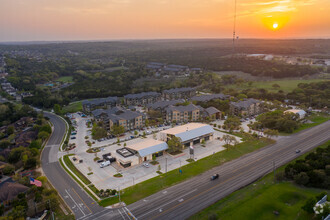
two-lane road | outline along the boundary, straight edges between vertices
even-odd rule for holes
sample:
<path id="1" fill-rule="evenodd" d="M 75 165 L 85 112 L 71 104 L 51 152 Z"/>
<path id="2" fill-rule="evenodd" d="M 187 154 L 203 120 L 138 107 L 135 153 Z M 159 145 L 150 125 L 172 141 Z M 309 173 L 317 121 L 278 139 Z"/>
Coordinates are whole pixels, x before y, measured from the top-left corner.
<path id="1" fill-rule="evenodd" d="M 277 143 L 261 149 L 224 164 L 209 171 L 169 188 L 154 194 L 144 199 L 123 208 L 117 209 L 107 209 L 99 206 L 62 168 L 58 161 L 58 153 L 60 144 L 65 132 L 65 123 L 57 116 L 48 113 L 44 113 L 54 125 L 54 131 L 49 141 L 42 154 L 42 166 L 45 174 L 74 213 L 77 219 L 88 219 L 92 220 L 97 219 L 132 219 L 131 212 L 138 219 L 175 219 L 185 219 L 228 195 L 236 190 L 241 188 L 249 184 L 273 170 L 274 162 L 277 167 L 288 162 L 297 157 L 302 153 L 306 152 L 316 147 L 330 139 L 330 121 L 297 134 L 280 139 Z M 210 182 L 210 176 L 214 173 L 220 173 L 220 179 Z M 299 154 L 294 153 L 297 148 L 303 151 Z"/>
<path id="2" fill-rule="evenodd" d="M 127 208 L 115 209 L 107 209 L 100 206 L 71 178 L 61 166 L 58 160 L 58 154 L 60 145 L 65 134 L 66 126 L 64 121 L 57 116 L 49 113 L 44 112 L 45 116 L 49 117 L 54 127 L 53 132 L 49 140 L 42 153 L 41 161 L 43 170 L 46 176 L 51 183 L 55 188 L 72 211 L 77 219 L 113 219 L 128 220 L 133 219 L 129 216 Z M 104 218 L 105 215 L 108 218 Z"/>

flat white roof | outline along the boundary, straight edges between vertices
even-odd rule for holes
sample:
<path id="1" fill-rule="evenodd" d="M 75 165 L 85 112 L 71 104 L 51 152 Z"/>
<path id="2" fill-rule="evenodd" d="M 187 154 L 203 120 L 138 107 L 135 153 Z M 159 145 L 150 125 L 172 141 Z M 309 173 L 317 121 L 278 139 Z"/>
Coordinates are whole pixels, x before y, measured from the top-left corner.
<path id="1" fill-rule="evenodd" d="M 174 135 L 182 133 L 188 131 L 192 130 L 206 126 L 210 126 L 209 125 L 200 123 L 189 123 L 181 126 L 179 126 L 162 131 L 160 132 L 162 133 Z"/>
<path id="2" fill-rule="evenodd" d="M 141 157 L 142 157 L 158 152 L 168 149 L 168 146 L 166 142 L 153 139 L 146 139 L 138 143 L 126 146 L 126 148 L 128 148 L 137 151 Z"/>
<path id="3" fill-rule="evenodd" d="M 160 133 L 173 135 L 179 138 L 180 138 L 181 142 L 184 142 L 192 140 L 196 138 L 199 138 L 206 135 L 213 134 L 214 132 L 213 128 L 210 125 L 198 123 L 191 123 L 184 125 L 180 126 L 170 129 L 163 131 Z"/>
<path id="4" fill-rule="evenodd" d="M 307 113 L 303 110 L 299 109 L 291 109 L 289 110 L 284 111 L 287 112 L 291 112 L 296 114 L 299 113 L 297 114 L 302 113 Z"/>

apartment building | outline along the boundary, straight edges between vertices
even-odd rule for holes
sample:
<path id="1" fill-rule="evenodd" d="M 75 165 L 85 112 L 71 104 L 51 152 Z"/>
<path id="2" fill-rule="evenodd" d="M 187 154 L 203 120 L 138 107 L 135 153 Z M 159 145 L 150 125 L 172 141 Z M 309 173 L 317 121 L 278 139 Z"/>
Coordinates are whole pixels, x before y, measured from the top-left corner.
<path id="1" fill-rule="evenodd" d="M 104 125 L 105 128 L 109 131 L 111 130 L 114 125 L 122 126 L 126 129 L 124 130 L 127 131 L 137 129 L 144 127 L 146 118 L 145 114 L 139 112 L 123 109 L 125 108 L 119 107 L 113 107 L 115 108 L 105 110 L 103 109 L 97 109 L 93 111 L 91 111 L 95 121 L 102 121 Z"/>
<path id="2" fill-rule="evenodd" d="M 118 97 L 108 97 L 106 98 L 102 98 L 90 100 L 85 100 L 82 102 L 83 110 L 84 112 L 89 113 L 96 109 L 101 109 L 99 108 L 108 109 L 114 107 L 119 104 L 120 104 L 120 101 Z"/>
<path id="3" fill-rule="evenodd" d="M 125 104 L 129 106 L 130 105 L 139 106 L 137 105 L 144 106 L 157 102 L 161 100 L 161 94 L 156 92 L 142 92 L 144 93 L 133 94 L 129 94 L 124 96 L 124 100 Z"/>
<path id="4" fill-rule="evenodd" d="M 251 98 L 250 99 L 242 100 L 244 101 L 232 102 L 230 104 L 230 108 L 231 114 L 238 116 L 253 116 L 262 113 L 263 109 L 262 106 L 262 102 L 258 100 Z"/>
<path id="5" fill-rule="evenodd" d="M 194 96 L 196 95 L 196 89 L 194 88 L 173 88 L 175 89 L 164 90 L 162 93 L 163 98 L 166 100 L 184 99 L 189 99 Z"/>

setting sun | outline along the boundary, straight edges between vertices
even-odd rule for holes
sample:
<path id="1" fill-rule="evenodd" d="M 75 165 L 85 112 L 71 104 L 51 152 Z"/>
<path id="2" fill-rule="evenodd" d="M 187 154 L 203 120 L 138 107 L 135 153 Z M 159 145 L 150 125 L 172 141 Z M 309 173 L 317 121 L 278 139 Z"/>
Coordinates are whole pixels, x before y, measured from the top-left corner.
<path id="1" fill-rule="evenodd" d="M 278 24 L 276 23 L 273 24 L 273 29 L 277 29 L 278 28 Z"/>

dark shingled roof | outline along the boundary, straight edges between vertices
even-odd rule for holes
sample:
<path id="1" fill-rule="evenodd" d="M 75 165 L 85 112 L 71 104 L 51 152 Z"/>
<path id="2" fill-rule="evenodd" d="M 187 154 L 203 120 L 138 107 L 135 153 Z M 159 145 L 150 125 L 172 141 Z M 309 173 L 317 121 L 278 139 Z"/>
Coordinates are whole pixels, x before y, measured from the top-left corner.
<path id="1" fill-rule="evenodd" d="M 128 110 L 125 109 L 120 107 L 116 107 L 109 109 L 105 110 L 101 109 L 97 109 L 93 111 L 92 112 L 93 116 L 96 117 L 100 116 L 101 114 L 105 114 L 107 118 L 112 120 L 113 122 L 117 122 L 120 120 L 131 120 L 139 116 L 144 116 L 144 114 L 139 112 Z"/>
<path id="2" fill-rule="evenodd" d="M 191 100 L 201 102 L 206 102 L 210 101 L 214 99 L 226 99 L 230 97 L 227 95 L 221 94 L 221 93 L 219 94 L 205 95 L 199 96 L 195 96 L 191 98 Z"/>
<path id="3" fill-rule="evenodd" d="M 156 97 L 161 95 L 160 93 L 156 92 L 142 92 L 144 93 L 133 94 L 129 94 L 124 96 L 125 99 L 131 99 L 138 98 L 142 98 L 150 96 L 152 96 Z"/>
<path id="4" fill-rule="evenodd" d="M 81 103 L 84 105 L 99 105 L 105 103 L 114 103 L 118 102 L 119 98 L 118 100 L 118 97 L 108 97 L 106 98 L 102 98 L 90 100 L 85 100 Z"/>
<path id="5" fill-rule="evenodd" d="M 186 111 L 190 111 L 199 110 L 202 108 L 199 106 L 197 106 L 193 104 L 189 104 L 191 105 L 183 106 L 174 106 L 172 105 L 167 107 L 166 110 L 167 113 L 174 111 L 184 112 Z"/>
<path id="6" fill-rule="evenodd" d="M 240 109 L 245 109 L 252 105 L 252 104 L 261 103 L 261 101 L 251 98 L 243 101 L 234 102 L 231 102 L 232 105 Z"/>
<path id="7" fill-rule="evenodd" d="M 220 113 L 220 111 L 214 107 L 210 107 L 205 109 L 206 112 L 209 116 L 217 113 Z"/>
<path id="8" fill-rule="evenodd" d="M 170 93 L 185 92 L 194 91 L 197 89 L 193 88 L 187 87 L 189 88 L 175 88 L 167 90 L 164 90 L 163 93 Z"/>
<path id="9" fill-rule="evenodd" d="M 156 102 L 152 104 L 147 105 L 148 108 L 155 109 L 161 108 L 161 109 L 171 105 L 174 105 L 178 103 L 183 103 L 186 101 L 182 99 L 180 100 L 176 100 L 166 101 L 162 101 Z"/>
<path id="10" fill-rule="evenodd" d="M 175 65 L 171 64 L 173 65 L 169 65 L 166 67 L 171 68 L 183 69 L 187 69 L 188 67 L 189 66 Z"/>
<path id="11" fill-rule="evenodd" d="M 21 193 L 25 192 L 29 189 L 28 187 L 18 183 L 10 182 L 5 182 L 0 188 L 0 201 L 2 202 L 6 201 L 10 201 L 16 198 L 17 198 L 18 194 Z"/>

